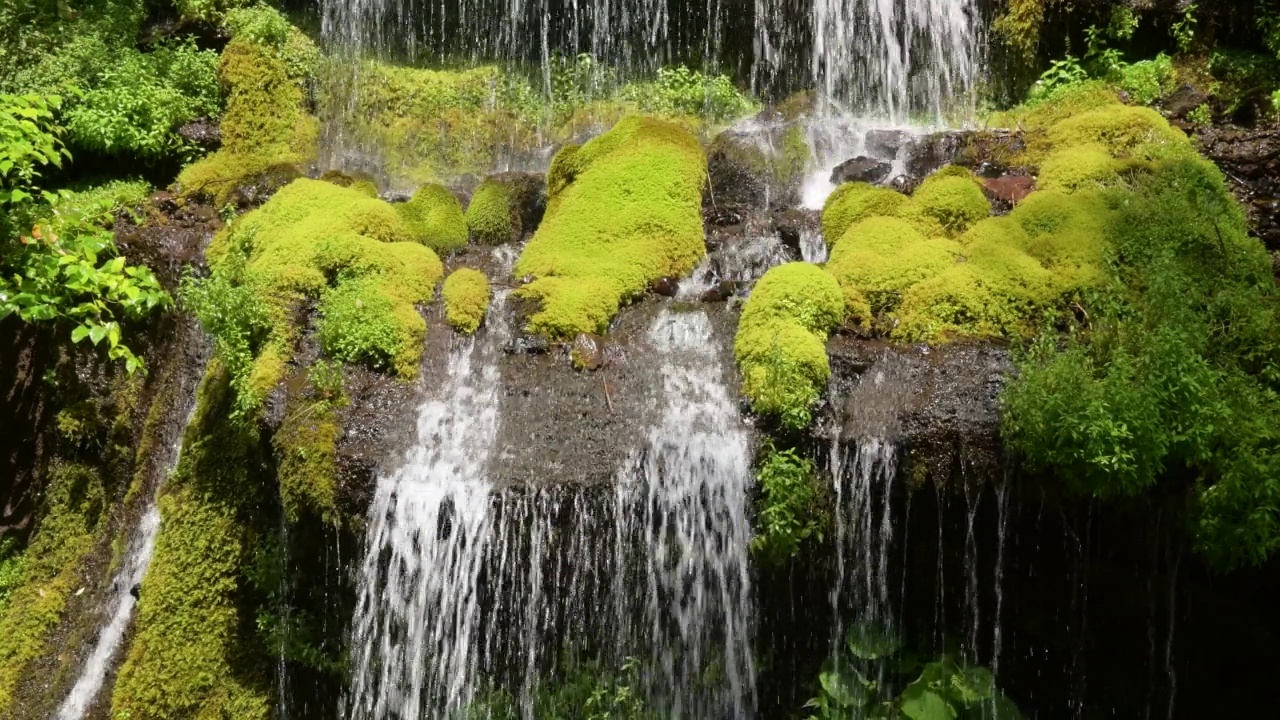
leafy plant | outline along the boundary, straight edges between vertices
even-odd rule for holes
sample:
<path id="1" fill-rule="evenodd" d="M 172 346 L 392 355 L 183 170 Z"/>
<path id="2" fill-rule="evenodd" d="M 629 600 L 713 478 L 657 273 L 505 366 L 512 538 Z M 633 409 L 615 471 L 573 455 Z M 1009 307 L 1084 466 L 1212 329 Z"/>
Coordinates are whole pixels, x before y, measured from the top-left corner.
<path id="1" fill-rule="evenodd" d="M 1186 53 L 1190 51 L 1195 41 L 1195 32 L 1198 22 L 1196 15 L 1199 6 L 1195 1 L 1187 4 L 1183 11 L 1182 17 L 1170 27 L 1170 35 L 1174 40 L 1179 52 Z"/>
<path id="2" fill-rule="evenodd" d="M 636 658 L 627 658 L 618 670 L 612 671 L 595 663 L 578 663 L 571 659 L 566 662 L 568 668 L 560 674 L 561 681 L 541 684 L 532 689 L 533 716 L 547 720 L 650 720 L 655 717 L 648 709 L 639 691 L 640 663 Z M 465 715 L 469 720 L 516 720 L 522 716 L 519 705 L 508 691 L 488 683 L 468 706 Z"/>
<path id="3" fill-rule="evenodd" d="M 812 539 L 821 542 L 830 523 L 829 511 L 824 507 L 825 492 L 812 461 L 799 455 L 793 449 L 779 450 L 769 447 L 757 475 L 762 491 L 757 514 L 758 533 L 752 540 L 751 549 L 769 563 L 780 563 L 795 557 L 806 542 Z"/>
<path id="4" fill-rule="evenodd" d="M 707 75 L 682 66 L 659 69 L 656 81 L 651 83 L 633 83 L 624 87 L 620 94 L 622 99 L 633 102 L 643 111 L 661 114 L 703 117 L 712 122 L 724 122 L 736 119 L 749 112 L 756 106 L 753 100 L 737 90 L 730 79 L 723 75 Z"/>
<path id="5" fill-rule="evenodd" d="M 61 167 L 63 160 L 71 157 L 62 142 L 63 129 L 55 124 L 54 118 L 62 103 L 61 97 L 33 95 L 0 95 L 0 210 L 11 213 L 16 206 L 42 199 L 50 203 L 55 196 L 48 193 L 36 196 L 40 192 L 36 184 L 43 166 Z"/>
<path id="6" fill-rule="evenodd" d="M 1040 77 L 1030 90 L 1028 97 L 1029 102 L 1045 101 L 1061 90 L 1086 81 L 1089 76 L 1077 57 L 1069 54 L 1062 59 L 1053 61 L 1050 66 Z"/>

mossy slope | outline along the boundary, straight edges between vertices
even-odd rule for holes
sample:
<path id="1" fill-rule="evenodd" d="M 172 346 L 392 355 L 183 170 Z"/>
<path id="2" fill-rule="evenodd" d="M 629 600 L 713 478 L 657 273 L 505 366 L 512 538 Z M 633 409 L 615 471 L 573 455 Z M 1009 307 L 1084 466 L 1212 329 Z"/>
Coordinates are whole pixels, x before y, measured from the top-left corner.
<path id="1" fill-rule="evenodd" d="M 531 318 L 530 330 L 556 338 L 572 337 L 580 332 L 602 332 L 622 303 L 644 292 L 651 281 L 664 276 L 680 276 L 690 271 L 705 254 L 700 208 L 706 161 L 695 138 L 672 123 L 633 115 L 579 148 L 566 148 L 557 156 L 548 175 L 549 202 L 544 220 L 517 262 L 514 274 L 536 278 L 518 292 L 541 301 L 541 310 Z"/>

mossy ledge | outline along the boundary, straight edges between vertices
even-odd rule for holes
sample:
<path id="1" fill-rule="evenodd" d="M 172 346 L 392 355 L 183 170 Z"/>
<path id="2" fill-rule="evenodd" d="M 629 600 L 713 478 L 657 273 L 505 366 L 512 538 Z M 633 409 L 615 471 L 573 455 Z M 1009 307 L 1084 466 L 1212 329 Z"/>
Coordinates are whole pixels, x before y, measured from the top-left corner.
<path id="1" fill-rule="evenodd" d="M 705 157 L 695 137 L 672 123 L 633 115 L 620 121 L 613 129 L 580 147 L 567 146 L 553 161 L 548 177 L 549 202 L 544 220 L 515 265 L 515 276 L 533 275 L 534 280 L 518 291 L 520 295 L 541 301 L 541 310 L 530 319 L 529 330 L 557 339 L 568 338 L 583 332 L 602 332 L 623 303 L 643 293 L 651 281 L 660 277 L 685 275 L 706 255 L 700 209 L 706 174 Z"/>
<path id="2" fill-rule="evenodd" d="M 821 395 L 831 373 L 825 346 L 828 335 L 845 317 L 845 299 L 836 280 L 816 265 L 794 262 L 772 268 L 756 285 L 743 311 L 735 341 L 735 355 L 743 377 L 743 392 L 757 413 L 777 420 L 784 428 L 797 429 L 807 426 L 811 419 L 811 408 Z"/>

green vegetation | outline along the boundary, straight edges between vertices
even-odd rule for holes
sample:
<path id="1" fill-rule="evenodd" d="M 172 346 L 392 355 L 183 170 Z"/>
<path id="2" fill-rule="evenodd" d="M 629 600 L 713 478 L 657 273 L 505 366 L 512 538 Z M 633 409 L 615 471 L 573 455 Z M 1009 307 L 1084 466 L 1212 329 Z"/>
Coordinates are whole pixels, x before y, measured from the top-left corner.
<path id="1" fill-rule="evenodd" d="M 319 181 L 300 179 L 281 189 L 269 202 L 228 226 L 213 239 L 208 254 L 213 273 L 209 279 L 188 279 L 182 296 L 213 337 L 236 392 L 238 414 L 254 414 L 267 393 L 282 379 L 297 336 L 294 313 L 303 299 L 319 300 L 318 334 L 325 352 L 332 358 L 392 370 L 406 379 L 417 375 L 426 325 L 414 305 L 430 301 L 443 271 L 440 261 L 430 249 L 412 240 L 412 235 L 392 206 L 354 190 Z"/>
<path id="2" fill-rule="evenodd" d="M 808 720 L 837 720 L 854 717 L 882 720 L 905 718 L 913 720 L 1022 720 L 1022 713 L 996 686 L 993 674 L 986 667 L 963 665 L 947 655 L 925 664 L 901 652 L 898 637 L 874 625 L 855 625 L 849 629 L 844 649 L 829 660 L 819 676 L 819 693 L 805 705 L 812 710 Z M 898 687 L 904 687 L 899 695 L 889 694 Z"/>
<path id="3" fill-rule="evenodd" d="M 111 700 L 114 718 L 231 717 L 248 720 L 269 718 L 271 708 L 259 649 L 255 649 L 252 612 L 242 605 L 248 596 L 244 568 L 252 561 L 254 544 L 251 520 L 265 502 L 262 472 L 268 465 L 257 429 L 249 424 L 227 421 L 235 402 L 228 372 L 215 360 L 200 388 L 195 417 L 187 429 L 179 467 L 165 485 L 160 500 L 161 524 L 154 555 L 140 592 L 133 643 L 119 673 Z"/>
<path id="4" fill-rule="evenodd" d="M 764 562 L 777 565 L 798 557 L 802 547 L 811 542 L 821 543 L 831 524 L 829 492 L 812 461 L 799 455 L 792 449 L 780 450 L 768 445 L 757 473 L 761 488 L 761 496 L 758 503 L 757 522 L 758 531 L 751 544 L 752 551 Z"/>
<path id="5" fill-rule="evenodd" d="M 341 432 L 336 411 L 348 401 L 342 391 L 342 366 L 339 362 L 319 360 L 307 370 L 308 392 L 291 398 L 283 421 L 273 436 L 278 465 L 277 472 L 281 503 L 289 523 L 297 523 L 306 511 L 312 513 L 327 525 L 336 525 L 341 521 L 337 513 L 337 489 L 336 444 Z"/>
<path id="6" fill-rule="evenodd" d="M 479 271 L 468 268 L 460 268 L 449 275 L 442 287 L 442 295 L 445 305 L 447 320 L 454 329 L 463 334 L 473 334 L 483 321 L 487 312 L 490 300 L 490 288 L 488 280 L 484 274 Z"/>
<path id="7" fill-rule="evenodd" d="M 865 183 L 852 182 L 840 185 L 828 198 L 824 205 L 821 219 L 823 236 L 829 247 L 842 237 L 851 225 L 868 218 L 880 216 L 889 217 L 896 216 L 908 200 L 903 194 L 888 188 L 878 187 Z"/>
<path id="8" fill-rule="evenodd" d="M 756 285 L 744 308 L 735 341 L 735 354 L 743 379 L 743 392 L 757 413 L 774 418 L 785 428 L 798 429 L 807 426 L 811 419 L 811 408 L 825 390 L 830 371 L 825 344 L 829 333 L 843 321 L 846 311 L 844 294 L 832 276 L 814 265 L 796 262 L 773 267 Z"/>
<path id="9" fill-rule="evenodd" d="M 654 720 L 656 715 L 647 709 L 643 697 L 639 694 L 640 668 L 638 660 L 629 657 L 618 670 L 601 667 L 599 663 L 569 661 L 569 667 L 561 673 L 559 682 L 539 685 L 531 691 L 535 717 L 550 720 Z M 468 720 L 517 720 L 522 717 L 520 700 L 497 686 L 487 686 L 468 706 L 464 716 Z"/>
<path id="10" fill-rule="evenodd" d="M 833 246 L 826 268 L 837 280 L 849 298 L 848 308 L 850 313 L 867 320 L 874 314 L 893 310 L 899 303 L 902 293 L 913 285 L 936 275 L 955 264 L 961 248 L 955 241 L 939 238 L 927 239 L 908 221 L 896 218 L 872 217 L 851 225 Z"/>
<path id="11" fill-rule="evenodd" d="M 656 119 L 634 116 L 620 121 L 613 129 L 578 148 L 570 146 L 556 155 L 548 175 L 549 202 L 544 220 L 516 263 L 515 276 L 532 275 L 535 279 L 517 292 L 541 301 L 541 310 L 530 319 L 530 330 L 555 338 L 572 337 L 581 332 L 602 332 L 621 304 L 645 292 L 653 279 L 687 274 L 705 254 L 700 208 L 706 172 L 704 156 L 695 138 L 675 125 Z"/>
<path id="12" fill-rule="evenodd" d="M 484 180 L 474 194 L 466 210 L 466 223 L 471 235 L 477 243 L 484 245 L 499 245 L 513 240 L 519 237 L 519 214 L 512 211 L 512 191 L 507 183 L 491 177 Z"/>
<path id="13" fill-rule="evenodd" d="M 406 227 L 414 238 L 442 255 L 466 246 L 468 239 L 467 221 L 456 197 L 444 185 L 428 184 L 420 188 L 409 201 L 395 206 Z"/>
<path id="14" fill-rule="evenodd" d="M 898 215 L 908 220 L 927 235 L 953 237 L 962 233 L 972 224 L 988 216 L 992 209 L 979 183 L 963 168 L 951 166 L 942 170 L 925 180 L 913 194 L 909 202 L 899 208 Z"/>
<path id="15" fill-rule="evenodd" d="M 184 169 L 178 178 L 178 184 L 187 195 L 208 195 L 220 206 L 230 202 L 238 188 L 267 176 L 297 176 L 296 166 L 314 155 L 318 129 L 314 119 L 305 113 L 302 94 L 286 62 L 275 49 L 236 37 L 224 50 L 219 63 L 219 76 L 226 95 L 226 109 L 221 122 L 222 147 L 216 152 Z"/>

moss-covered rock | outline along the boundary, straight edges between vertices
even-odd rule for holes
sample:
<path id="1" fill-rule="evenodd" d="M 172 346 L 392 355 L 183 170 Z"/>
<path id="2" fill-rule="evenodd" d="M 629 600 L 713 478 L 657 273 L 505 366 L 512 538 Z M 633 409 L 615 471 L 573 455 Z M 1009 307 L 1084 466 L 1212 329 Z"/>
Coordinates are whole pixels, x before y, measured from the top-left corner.
<path id="1" fill-rule="evenodd" d="M 700 210 L 706 163 L 697 139 L 677 126 L 656 119 L 634 116 L 622 120 L 610 131 L 575 149 L 564 148 L 556 157 L 548 176 L 549 201 L 545 218 L 516 264 L 515 275 L 535 277 L 519 294 L 541 301 L 541 310 L 530 319 L 530 330 L 555 338 L 571 338 L 582 332 L 602 332 L 622 303 L 645 292 L 652 279 L 687 274 L 705 254 Z"/>
<path id="2" fill-rule="evenodd" d="M 955 264 L 962 249 L 957 242 L 939 238 L 926 238 L 911 224 L 899 218 L 872 217 L 852 225 L 832 250 L 826 268 L 850 294 L 850 313 L 860 314 L 859 302 L 868 302 L 871 314 L 893 309 L 898 303 L 903 292 L 914 284 L 934 276 Z"/>
<path id="3" fill-rule="evenodd" d="M 723 204 L 761 205 L 766 204 L 776 207 L 789 207 L 796 204 L 803 175 L 810 159 L 810 148 L 799 123 L 792 123 L 781 129 L 763 134 L 745 134 L 728 130 L 717 135 L 707 150 L 709 180 L 716 202 Z"/>
<path id="4" fill-rule="evenodd" d="M 222 149 L 182 170 L 177 182 L 184 194 L 210 196 L 219 206 L 231 202 L 238 187 L 257 183 L 264 177 L 297 175 L 295 167 L 314 158 L 319 125 L 305 112 L 301 90 L 291 77 L 284 61 L 269 49 L 244 39 L 235 39 L 224 49 L 219 68 L 219 76 L 226 99 L 226 109 L 221 122 Z"/>
<path id="5" fill-rule="evenodd" d="M 1051 153 L 1041 165 L 1037 184 L 1043 190 L 1059 190 L 1068 193 L 1083 189 L 1097 188 L 1116 176 L 1120 164 L 1113 158 L 1107 148 L 1097 143 L 1087 143 L 1082 145 L 1064 148 Z"/>
<path id="6" fill-rule="evenodd" d="M 483 321 L 488 309 L 491 294 L 488 280 L 482 272 L 468 268 L 460 268 L 449 275 L 442 287 L 442 295 L 445 305 L 447 322 L 457 331 L 464 334 L 472 334 L 477 330 Z"/>
<path id="7" fill-rule="evenodd" d="M 840 185 L 828 198 L 824 205 L 822 216 L 822 233 L 828 247 L 834 246 L 851 225 L 867 218 L 881 216 L 891 217 L 897 215 L 908 201 L 907 197 L 891 189 L 871 185 L 867 183 L 853 182 Z"/>
<path id="8" fill-rule="evenodd" d="M 815 265 L 796 262 L 773 267 L 755 286 L 742 314 L 735 342 L 735 355 L 743 377 L 743 392 L 757 413 L 775 418 L 785 427 L 802 428 L 810 422 L 812 405 L 820 397 L 830 374 L 825 345 L 828 334 L 845 318 L 845 297 L 834 278 Z"/>
<path id="9" fill-rule="evenodd" d="M 537 174 L 512 172 L 490 175 L 484 179 L 473 195 L 466 211 L 466 220 L 473 241 L 482 245 L 498 245 L 521 240 L 525 235 L 534 231 L 541 220 L 546 208 L 546 180 Z"/>
<path id="10" fill-rule="evenodd" d="M 443 185 L 430 183 L 419 188 L 409 201 L 394 206 L 413 237 L 442 255 L 466 246 L 468 239 L 467 222 L 457 198 Z"/>
<path id="11" fill-rule="evenodd" d="M 139 595 L 134 638 L 115 684 L 111 705 L 112 717 L 142 718 L 236 718 L 240 720 L 267 720 L 271 711 L 266 680 L 270 667 L 253 648 L 254 613 L 244 606 L 246 584 L 243 569 L 249 563 L 253 539 L 250 518 L 261 510 L 263 482 L 260 471 L 268 467 L 257 431 L 251 424 L 234 422 L 228 418 L 232 402 L 228 374 L 215 361 L 202 384 L 195 416 L 188 427 L 178 468 L 166 484 L 160 499 L 161 525 L 154 554 Z"/>
<path id="12" fill-rule="evenodd" d="M 898 213 L 927 235 L 945 235 L 951 237 L 959 236 L 973 224 L 990 215 L 991 207 L 979 183 L 967 170 L 950 165 L 924 181 Z"/>
<path id="13" fill-rule="evenodd" d="M 1189 140 L 1183 132 L 1173 127 L 1157 112 L 1149 108 L 1115 104 L 1108 105 L 1063 119 L 1049 128 L 1047 138 L 1053 148 L 1060 151 L 1092 144 L 1107 148 L 1114 157 L 1145 157 L 1151 159 L 1192 152 Z"/>
<path id="14" fill-rule="evenodd" d="M 267 204 L 243 216 L 216 235 L 207 253 L 215 274 L 223 273 L 234 283 L 246 288 L 265 310 L 269 326 L 254 346 L 251 367 L 232 370 L 238 393 L 249 394 L 245 404 L 251 408 L 281 380 L 298 332 L 294 325 L 294 307 L 304 299 L 319 300 L 319 335 L 326 353 L 338 359 L 389 369 L 406 378 L 416 375 L 426 328 L 415 304 L 431 301 L 443 269 L 434 251 L 418 243 L 395 209 L 387 203 L 326 182 L 300 179 L 280 190 Z"/>

